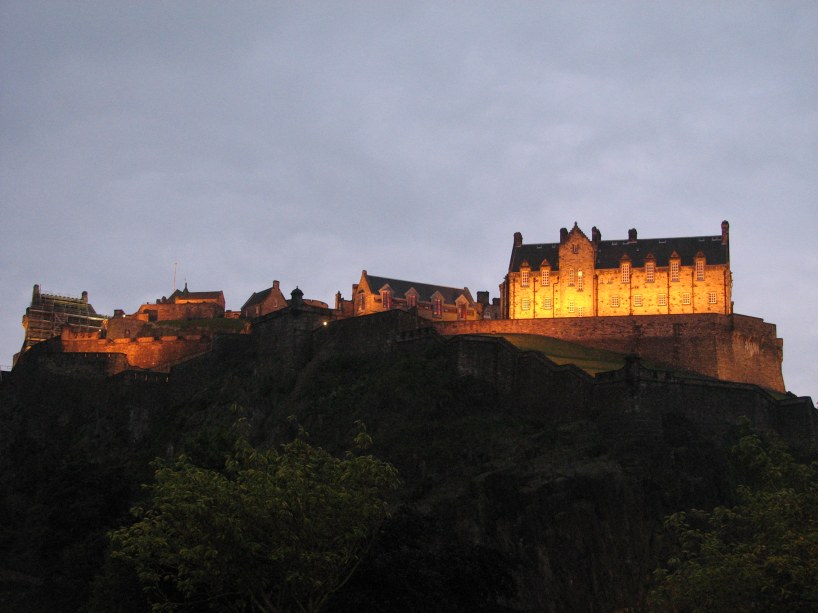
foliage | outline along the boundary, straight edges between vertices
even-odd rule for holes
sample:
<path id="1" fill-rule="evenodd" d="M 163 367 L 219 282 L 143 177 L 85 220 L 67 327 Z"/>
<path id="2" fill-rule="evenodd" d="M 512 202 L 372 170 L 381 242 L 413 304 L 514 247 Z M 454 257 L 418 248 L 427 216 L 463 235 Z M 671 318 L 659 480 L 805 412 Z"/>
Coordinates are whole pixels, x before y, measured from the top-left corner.
<path id="1" fill-rule="evenodd" d="M 736 489 L 737 505 L 730 507 L 717 507 L 711 512 L 695 511 L 673 514 L 666 519 L 666 526 L 677 541 L 677 554 L 668 560 L 667 567 L 656 571 L 659 586 L 652 594 L 653 606 L 656 611 L 738 611 L 793 612 L 818 610 L 818 475 L 815 468 L 798 462 L 778 444 L 766 443 L 756 434 L 742 438 L 732 450 L 732 462 L 740 484 Z"/>
<path id="2" fill-rule="evenodd" d="M 147 508 L 133 508 L 137 523 L 112 532 L 113 556 L 133 563 L 154 610 L 315 611 L 350 577 L 387 513 L 386 493 L 398 485 L 397 471 L 390 465 L 372 457 L 348 452 L 342 460 L 308 443 L 302 429 L 297 437 L 279 450 L 253 448 L 242 433 L 221 470 L 199 467 L 184 455 L 172 463 L 156 462 L 155 484 L 148 486 L 152 498 Z M 362 426 L 354 442 L 359 453 L 372 443 Z"/>

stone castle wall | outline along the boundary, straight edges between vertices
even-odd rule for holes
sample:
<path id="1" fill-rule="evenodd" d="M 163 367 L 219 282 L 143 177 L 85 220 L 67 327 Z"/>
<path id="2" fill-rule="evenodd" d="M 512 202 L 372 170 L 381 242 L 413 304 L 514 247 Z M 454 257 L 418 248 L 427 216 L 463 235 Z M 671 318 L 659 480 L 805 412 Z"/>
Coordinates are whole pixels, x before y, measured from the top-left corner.
<path id="1" fill-rule="evenodd" d="M 58 339 L 61 351 L 65 353 L 86 354 L 123 354 L 129 368 L 156 370 L 168 370 L 171 366 L 184 360 L 211 351 L 212 342 L 210 338 L 199 335 L 189 335 L 187 336 L 171 336 L 158 338 L 148 337 L 109 339 L 105 338 L 89 338 L 65 337 Z"/>
<path id="2" fill-rule="evenodd" d="M 785 391 L 781 366 L 783 355 L 783 341 L 776 336 L 776 327 L 760 319 L 741 315 L 699 314 L 672 315 L 512 320 L 486 320 L 471 322 L 435 322 L 436 329 L 443 335 L 478 334 L 534 334 L 557 338 L 595 348 L 635 354 L 653 362 L 729 381 L 754 384 L 777 391 Z"/>

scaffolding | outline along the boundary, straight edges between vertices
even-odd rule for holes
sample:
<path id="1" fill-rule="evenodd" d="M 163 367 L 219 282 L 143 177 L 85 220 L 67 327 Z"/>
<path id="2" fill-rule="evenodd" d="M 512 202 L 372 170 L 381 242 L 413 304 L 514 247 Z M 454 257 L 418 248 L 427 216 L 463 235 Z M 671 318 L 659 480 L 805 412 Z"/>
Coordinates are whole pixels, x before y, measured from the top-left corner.
<path id="1" fill-rule="evenodd" d="M 64 327 L 70 326 L 80 332 L 100 332 L 104 327 L 107 316 L 97 314 L 92 305 L 88 303 L 87 292 L 83 292 L 80 298 L 55 294 L 41 293 L 38 285 L 35 284 L 31 304 L 26 310 L 23 320 L 23 325 L 25 329 L 25 338 L 22 351 L 26 350 L 35 344 L 60 335 Z"/>

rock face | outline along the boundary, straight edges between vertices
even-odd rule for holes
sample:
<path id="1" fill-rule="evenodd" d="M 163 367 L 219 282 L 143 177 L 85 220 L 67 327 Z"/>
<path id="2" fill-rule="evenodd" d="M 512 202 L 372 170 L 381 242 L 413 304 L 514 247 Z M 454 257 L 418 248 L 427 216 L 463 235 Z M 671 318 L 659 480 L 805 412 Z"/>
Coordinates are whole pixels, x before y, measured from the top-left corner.
<path id="1" fill-rule="evenodd" d="M 780 433 L 803 449 L 815 444 L 816 422 L 810 399 L 776 399 L 753 386 L 660 379 L 631 360 L 622 372 L 593 378 L 571 367 L 559 367 L 494 339 L 458 337 L 448 340 L 406 319 L 407 313 L 390 314 L 324 325 L 319 310 L 294 314 L 292 326 L 281 311 L 249 336 L 214 343 L 214 351 L 163 374 L 124 372 L 109 378 L 106 364 L 49 354 L 16 370 L 0 384 L 0 524 L 0 610 L 112 610 L 146 611 L 131 575 L 105 561 L 106 531 L 128 520 L 127 510 L 143 496 L 139 484 L 151 480 L 150 460 L 185 452 L 204 465 L 218 465 L 226 444 L 225 434 L 237 415 L 229 407 L 240 404 L 260 444 L 276 444 L 293 436 L 288 416 L 295 415 L 316 444 L 335 451 L 345 448 L 361 419 L 375 439 L 374 454 L 395 464 L 403 481 L 391 516 L 351 581 L 333 598 L 328 611 L 615 611 L 642 606 L 656 565 L 663 555 L 662 520 L 671 511 L 727 503 L 728 481 L 724 448 L 747 423 Z"/>

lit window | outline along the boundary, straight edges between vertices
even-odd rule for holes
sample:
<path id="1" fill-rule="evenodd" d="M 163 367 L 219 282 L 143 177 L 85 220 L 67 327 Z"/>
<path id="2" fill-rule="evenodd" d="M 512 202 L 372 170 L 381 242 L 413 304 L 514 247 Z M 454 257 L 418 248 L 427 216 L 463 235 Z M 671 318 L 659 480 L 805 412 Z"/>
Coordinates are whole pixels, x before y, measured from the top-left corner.
<path id="1" fill-rule="evenodd" d="M 631 266 L 630 262 L 621 262 L 621 283 L 626 284 L 630 282 L 630 278 Z"/>
<path id="2" fill-rule="evenodd" d="M 530 310 L 530 299 L 528 298 L 523 298 L 522 301 L 521 306 L 522 310 Z"/>
<path id="3" fill-rule="evenodd" d="M 666 306 L 667 304 L 667 298 L 666 294 L 659 294 L 658 299 L 658 304 L 661 306 Z"/>
<path id="4" fill-rule="evenodd" d="M 638 307 L 642 307 L 643 305 L 642 295 L 634 295 L 634 306 Z"/>
<path id="5" fill-rule="evenodd" d="M 717 302 L 717 297 L 716 292 L 709 292 L 708 295 L 708 303 L 711 304 L 716 304 Z"/>
<path id="6" fill-rule="evenodd" d="M 462 303 L 458 305 L 457 311 L 458 319 L 461 320 L 465 320 L 466 318 L 466 303 Z"/>
<path id="7" fill-rule="evenodd" d="M 672 282 L 678 282 L 680 279 L 680 264 L 678 260 L 674 261 L 671 261 L 670 266 L 670 273 Z"/>
<path id="8" fill-rule="evenodd" d="M 573 286 L 575 283 L 575 272 L 573 268 L 569 268 L 569 285 Z"/>
<path id="9" fill-rule="evenodd" d="M 619 307 L 620 305 L 620 300 L 619 296 L 612 296 L 611 299 L 611 306 L 614 307 Z"/>
<path id="10" fill-rule="evenodd" d="M 574 313 L 575 311 L 575 305 L 574 301 L 570 301 L 569 303 L 568 310 L 570 313 Z"/>
<path id="11" fill-rule="evenodd" d="M 578 277 L 577 286 L 578 291 L 583 291 L 584 285 L 584 276 L 582 270 L 579 270 L 577 274 Z"/>
<path id="12" fill-rule="evenodd" d="M 441 317 L 443 312 L 442 303 L 442 299 L 436 297 L 433 302 L 433 315 L 436 317 Z"/>
<path id="13" fill-rule="evenodd" d="M 646 282 L 651 283 L 655 281 L 655 262 L 647 262 L 645 266 L 646 276 Z"/>
<path id="14" fill-rule="evenodd" d="M 541 283 L 544 287 L 550 284 L 550 270 L 542 270 L 541 273 Z"/>
<path id="15" fill-rule="evenodd" d="M 703 258 L 697 258 L 695 263 L 696 269 L 696 275 L 697 281 L 704 281 L 704 265 L 705 263 Z"/>
<path id="16" fill-rule="evenodd" d="M 583 306 L 579 306 L 577 310 L 579 318 L 584 316 L 584 308 Z"/>
<path id="17" fill-rule="evenodd" d="M 552 298 L 548 297 L 550 298 L 544 298 L 543 305 L 545 310 L 551 310 L 552 308 Z"/>
<path id="18" fill-rule="evenodd" d="M 411 293 L 406 295 L 406 302 L 408 307 L 413 308 L 417 306 L 417 294 Z"/>
<path id="19" fill-rule="evenodd" d="M 682 304 L 686 305 L 690 305 L 691 304 L 691 300 L 690 293 L 683 293 L 682 298 Z"/>
<path id="20" fill-rule="evenodd" d="M 381 293 L 381 297 L 383 306 L 383 309 L 387 310 L 391 308 L 392 301 L 391 298 L 391 292 L 387 290 L 383 290 Z"/>
<path id="21" fill-rule="evenodd" d="M 527 270 L 522 270 L 520 273 L 521 286 L 524 287 L 528 287 L 529 283 L 529 271 Z"/>

